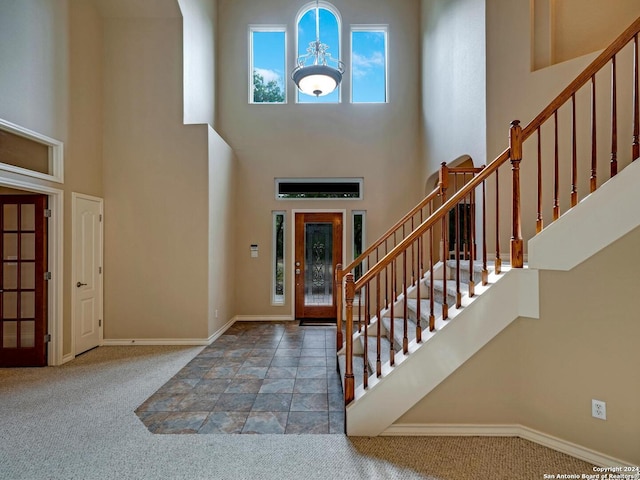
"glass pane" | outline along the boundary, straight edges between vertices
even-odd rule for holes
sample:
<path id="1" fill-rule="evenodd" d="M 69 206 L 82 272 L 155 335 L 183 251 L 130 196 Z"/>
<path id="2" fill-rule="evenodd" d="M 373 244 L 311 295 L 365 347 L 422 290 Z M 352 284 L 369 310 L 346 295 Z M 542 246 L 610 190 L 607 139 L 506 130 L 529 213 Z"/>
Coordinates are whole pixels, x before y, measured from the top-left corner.
<path id="1" fill-rule="evenodd" d="M 276 304 L 284 304 L 284 222 L 284 213 L 274 213 L 274 284 L 274 293 L 273 302 Z"/>
<path id="2" fill-rule="evenodd" d="M 353 256 L 355 260 L 363 251 L 363 225 L 364 213 L 353 213 Z M 361 263 L 355 267 L 354 272 L 354 278 L 356 281 L 362 276 L 363 270 L 363 264 Z"/>
<path id="3" fill-rule="evenodd" d="M 22 204 L 21 207 L 21 230 L 31 230 L 31 231 L 35 230 L 35 205 L 29 204 Z"/>
<path id="4" fill-rule="evenodd" d="M 21 322 L 20 327 L 20 346 L 23 348 L 31 348 L 35 346 L 35 321 L 28 321 L 24 322 Z"/>
<path id="5" fill-rule="evenodd" d="M 3 289 L 17 289 L 17 280 L 18 264 L 14 262 L 4 263 L 3 268 Z"/>
<path id="6" fill-rule="evenodd" d="M 305 223 L 305 305 L 333 305 L 333 265 L 332 260 L 333 254 L 332 250 L 333 230 L 333 225 L 330 223 Z"/>
<path id="7" fill-rule="evenodd" d="M 18 230 L 17 216 L 18 206 L 14 204 L 4 204 L 4 212 L 3 230 Z"/>
<path id="8" fill-rule="evenodd" d="M 35 263 L 22 262 L 20 268 L 20 285 L 22 289 L 35 289 Z"/>
<path id="9" fill-rule="evenodd" d="M 12 233 L 8 234 L 4 233 L 3 236 L 3 258 L 6 260 L 17 260 L 18 250 L 17 246 L 18 244 L 18 234 Z"/>
<path id="10" fill-rule="evenodd" d="M 20 252 L 22 260 L 35 260 L 35 233 L 22 233 L 21 236 L 21 252 Z"/>
<path id="11" fill-rule="evenodd" d="M 20 318 L 25 319 L 35 318 L 35 292 L 21 292 Z"/>
<path id="12" fill-rule="evenodd" d="M 386 103 L 386 31 L 352 31 L 352 103 Z"/>
<path id="13" fill-rule="evenodd" d="M 334 60 L 340 60 L 340 38 L 337 18 L 332 12 L 320 7 L 319 12 L 320 42 L 328 46 L 327 52 Z M 305 55 L 310 43 L 316 41 L 316 12 L 315 8 L 310 8 L 301 18 L 297 28 L 298 40 L 298 56 Z M 340 85 L 331 93 L 324 96 L 317 97 L 297 92 L 299 103 L 339 103 L 340 99 Z M 332 67 L 335 62 L 329 62 Z"/>
<path id="14" fill-rule="evenodd" d="M 285 70 L 285 31 L 251 31 L 251 43 L 252 47 L 251 58 L 252 63 L 251 67 L 253 87 L 251 99 L 252 103 L 284 103 L 286 98 L 285 91 L 285 82 L 287 78 Z"/>
<path id="15" fill-rule="evenodd" d="M 3 348 L 17 348 L 17 321 L 9 321 L 7 322 L 3 322 Z"/>
<path id="16" fill-rule="evenodd" d="M 17 292 L 5 292 L 1 295 L 3 295 L 3 318 L 8 319 L 17 318 Z"/>

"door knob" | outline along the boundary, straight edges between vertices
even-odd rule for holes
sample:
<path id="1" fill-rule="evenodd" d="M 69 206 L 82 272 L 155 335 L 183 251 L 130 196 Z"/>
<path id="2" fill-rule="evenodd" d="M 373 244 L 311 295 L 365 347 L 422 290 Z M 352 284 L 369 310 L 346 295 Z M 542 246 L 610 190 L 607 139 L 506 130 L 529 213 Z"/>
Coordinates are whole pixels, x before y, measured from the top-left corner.
<path id="1" fill-rule="evenodd" d="M 86 283 L 82 283 L 78 281 L 76 285 L 78 289 L 79 288 L 82 286 L 86 286 L 87 285 Z"/>

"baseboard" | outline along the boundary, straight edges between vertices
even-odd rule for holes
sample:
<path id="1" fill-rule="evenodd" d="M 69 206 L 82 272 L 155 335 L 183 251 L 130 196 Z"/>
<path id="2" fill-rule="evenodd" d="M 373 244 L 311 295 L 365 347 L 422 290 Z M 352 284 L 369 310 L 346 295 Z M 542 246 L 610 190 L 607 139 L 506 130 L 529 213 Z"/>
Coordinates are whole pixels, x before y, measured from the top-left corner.
<path id="1" fill-rule="evenodd" d="M 210 344 L 210 340 L 206 339 L 172 338 L 149 338 L 133 339 L 104 339 L 102 345 L 103 346 L 206 346 Z"/>
<path id="2" fill-rule="evenodd" d="M 254 315 L 238 315 L 233 318 L 233 321 L 244 322 L 269 322 L 292 321 L 296 319 L 291 316 L 276 316 Z"/>
<path id="3" fill-rule="evenodd" d="M 66 363 L 74 359 L 75 357 L 75 355 L 71 354 L 67 354 L 62 357 L 61 365 Z"/>
<path id="4" fill-rule="evenodd" d="M 635 465 L 616 458 L 530 428 L 522 425 L 486 425 L 444 424 L 394 424 L 385 430 L 381 435 L 388 436 L 502 436 L 519 437 L 560 452 L 602 467 L 631 467 Z"/>

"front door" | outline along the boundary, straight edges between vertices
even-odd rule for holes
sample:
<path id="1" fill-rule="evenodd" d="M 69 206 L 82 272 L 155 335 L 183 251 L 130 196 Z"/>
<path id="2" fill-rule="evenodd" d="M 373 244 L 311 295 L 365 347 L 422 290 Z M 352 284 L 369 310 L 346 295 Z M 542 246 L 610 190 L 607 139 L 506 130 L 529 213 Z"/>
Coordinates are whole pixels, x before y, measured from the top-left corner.
<path id="1" fill-rule="evenodd" d="M 73 312 L 75 335 L 75 356 L 99 345 L 101 341 L 102 327 L 101 323 L 102 299 L 101 265 L 102 251 L 102 199 L 81 195 L 74 193 L 73 200 L 74 211 L 73 224 L 73 262 L 74 266 L 73 285 Z"/>
<path id="2" fill-rule="evenodd" d="M 302 320 L 307 319 L 336 319 L 336 305 L 334 292 L 335 286 L 335 273 L 337 264 L 342 261 L 343 221 L 342 213 L 296 213 L 295 220 L 295 317 Z"/>
<path id="3" fill-rule="evenodd" d="M 47 263 L 46 219 L 45 212 L 47 197 L 43 195 L 9 195 L 0 197 L 0 252 L 2 256 L 2 266 L 0 270 L 0 367 L 45 366 L 47 357 L 45 336 L 47 332 L 47 292 L 45 276 Z"/>

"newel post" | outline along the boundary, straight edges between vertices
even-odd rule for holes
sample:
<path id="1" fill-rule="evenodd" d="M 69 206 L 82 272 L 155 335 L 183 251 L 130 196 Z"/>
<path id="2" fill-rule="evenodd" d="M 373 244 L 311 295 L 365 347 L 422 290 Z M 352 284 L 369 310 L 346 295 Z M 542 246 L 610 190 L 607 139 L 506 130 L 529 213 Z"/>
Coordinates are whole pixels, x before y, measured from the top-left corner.
<path id="1" fill-rule="evenodd" d="M 519 120 L 515 120 L 511 123 L 510 132 L 510 155 L 512 167 L 513 186 L 512 225 L 512 233 L 510 245 L 510 259 L 512 268 L 523 268 L 523 241 L 521 231 L 520 192 L 520 163 L 522 159 L 522 129 Z"/>
<path id="2" fill-rule="evenodd" d="M 355 394 L 355 387 L 353 371 L 353 303 L 355 295 L 355 288 L 354 277 L 352 273 L 346 275 L 345 293 L 346 311 L 346 349 L 345 386 L 344 397 L 345 401 L 345 405 L 349 404 L 354 398 Z"/>
<path id="3" fill-rule="evenodd" d="M 336 269 L 335 281 L 336 303 L 336 328 L 337 326 L 336 344 L 337 352 L 341 349 L 343 344 L 342 321 L 343 306 L 342 289 L 342 264 L 337 264 Z"/>

